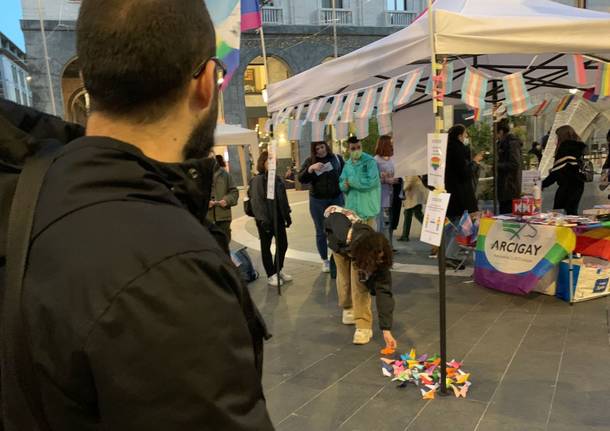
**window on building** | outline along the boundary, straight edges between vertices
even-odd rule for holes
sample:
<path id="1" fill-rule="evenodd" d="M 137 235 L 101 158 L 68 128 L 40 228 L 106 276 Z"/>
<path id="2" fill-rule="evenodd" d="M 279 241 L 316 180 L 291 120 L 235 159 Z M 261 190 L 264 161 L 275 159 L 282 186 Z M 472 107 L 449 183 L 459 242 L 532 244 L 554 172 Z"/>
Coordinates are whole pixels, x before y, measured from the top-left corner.
<path id="1" fill-rule="evenodd" d="M 15 90 L 16 98 L 16 102 L 19 104 L 23 104 L 21 93 L 21 91 L 20 90 L 16 88 Z"/>
<path id="2" fill-rule="evenodd" d="M 589 9 L 605 12 L 610 12 L 610 0 L 586 0 L 586 7 Z"/>
<path id="3" fill-rule="evenodd" d="M 18 75 L 16 67 L 13 65 L 12 64 L 11 69 L 12 69 L 13 83 L 16 86 L 18 86 Z"/>
<path id="4" fill-rule="evenodd" d="M 339 9 L 343 9 L 348 8 L 348 0 L 335 0 L 335 8 Z M 331 0 L 322 0 L 322 8 L 332 8 L 333 6 L 333 1 Z"/>

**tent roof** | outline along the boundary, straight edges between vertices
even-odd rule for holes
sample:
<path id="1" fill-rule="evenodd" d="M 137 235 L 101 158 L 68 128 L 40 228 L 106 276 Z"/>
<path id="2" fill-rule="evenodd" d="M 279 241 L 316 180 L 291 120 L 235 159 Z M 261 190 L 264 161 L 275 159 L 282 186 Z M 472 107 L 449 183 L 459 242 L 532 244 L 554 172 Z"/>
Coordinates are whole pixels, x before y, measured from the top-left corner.
<path id="1" fill-rule="evenodd" d="M 218 124 L 215 133 L 215 145 L 220 146 L 245 146 L 243 145 L 252 146 L 258 146 L 258 137 L 256 131 L 244 128 L 238 125 L 222 124 Z"/>
<path id="2" fill-rule="evenodd" d="M 436 53 L 449 55 L 490 54 L 529 54 L 578 53 L 599 54 L 610 53 L 610 37 L 599 37 L 610 32 L 610 14 L 571 7 L 548 0 L 437 0 L 434 5 Z M 429 16 L 427 12 L 406 28 L 346 55 L 308 70 L 288 79 L 269 86 L 269 111 L 273 112 L 308 101 L 319 96 L 334 94 L 341 90 L 357 89 L 408 71 L 413 63 L 429 60 L 431 51 Z"/>

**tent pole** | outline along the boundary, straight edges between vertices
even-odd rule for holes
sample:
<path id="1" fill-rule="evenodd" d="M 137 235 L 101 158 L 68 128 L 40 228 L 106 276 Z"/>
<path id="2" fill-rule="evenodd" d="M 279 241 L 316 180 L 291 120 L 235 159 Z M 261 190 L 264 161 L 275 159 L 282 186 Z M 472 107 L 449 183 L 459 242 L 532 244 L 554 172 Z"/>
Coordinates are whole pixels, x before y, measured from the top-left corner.
<path id="1" fill-rule="evenodd" d="M 493 106 L 492 113 L 493 111 L 492 117 L 493 131 L 492 138 L 493 152 L 494 164 L 493 162 L 494 170 L 494 202 L 493 204 L 494 214 L 498 214 L 498 169 L 498 144 L 497 140 L 498 136 L 498 123 L 495 119 L 495 114 L 498 107 L 498 81 L 494 80 L 492 83 L 492 100 Z"/>
<path id="2" fill-rule="evenodd" d="M 440 393 L 445 396 L 448 392 L 446 382 L 447 376 L 446 367 L 447 361 L 446 342 L 446 276 L 445 235 L 443 231 L 438 252 L 439 280 L 439 320 L 440 342 L 440 354 L 441 358 L 440 371 Z M 442 72 L 442 65 L 443 57 L 436 55 L 435 36 L 435 30 L 433 0 L 428 0 L 428 15 L 430 32 L 431 50 L 431 73 L 438 77 Z M 443 115 L 444 111 L 443 107 L 444 105 L 443 101 L 437 94 L 438 87 L 434 83 L 432 94 L 432 103 L 435 120 L 435 133 L 443 133 L 445 128 Z M 439 187 L 434 191 L 439 192 L 444 191 L 444 187 Z"/>

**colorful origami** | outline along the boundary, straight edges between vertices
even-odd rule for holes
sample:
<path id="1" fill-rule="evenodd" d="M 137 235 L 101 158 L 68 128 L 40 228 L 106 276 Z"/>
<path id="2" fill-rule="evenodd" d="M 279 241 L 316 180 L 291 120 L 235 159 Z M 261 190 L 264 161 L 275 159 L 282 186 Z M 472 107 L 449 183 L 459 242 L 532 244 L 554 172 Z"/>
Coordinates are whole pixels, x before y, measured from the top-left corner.
<path id="1" fill-rule="evenodd" d="M 399 359 L 395 359 L 381 358 L 382 364 L 382 374 L 387 377 L 391 377 L 392 381 L 399 382 L 398 387 L 404 387 L 411 383 L 415 385 L 419 388 L 422 395 L 422 399 L 427 400 L 435 399 L 436 394 L 440 387 L 440 357 L 436 355 L 430 357 L 426 354 L 417 357 L 415 348 L 410 350 L 409 354 L 401 354 Z M 457 398 L 461 397 L 465 398 L 471 385 L 470 378 L 470 374 L 461 370 L 462 363 L 455 360 L 452 360 L 446 363 L 446 387 L 452 390 Z"/>

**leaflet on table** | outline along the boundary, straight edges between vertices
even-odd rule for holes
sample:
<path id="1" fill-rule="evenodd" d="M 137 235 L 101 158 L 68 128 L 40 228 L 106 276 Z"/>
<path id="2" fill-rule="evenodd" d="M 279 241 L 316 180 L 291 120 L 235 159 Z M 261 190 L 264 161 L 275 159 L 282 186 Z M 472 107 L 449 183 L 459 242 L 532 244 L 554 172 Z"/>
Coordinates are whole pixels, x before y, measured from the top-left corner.
<path id="1" fill-rule="evenodd" d="M 446 193 L 430 193 L 428 197 L 420 239 L 423 242 L 436 246 L 440 246 L 445 224 L 445 220 L 450 197 L 450 194 Z"/>
<path id="2" fill-rule="evenodd" d="M 440 189 L 445 189 L 445 180 L 446 158 L 447 152 L 448 134 L 444 133 L 432 133 L 428 135 L 427 155 L 428 159 L 428 167 L 427 171 L 428 175 L 428 185 Z"/>
<path id="3" fill-rule="evenodd" d="M 333 166 L 331 162 L 328 162 L 323 164 L 321 169 L 317 171 L 315 171 L 316 175 L 319 176 L 326 172 L 329 172 L 333 170 Z"/>

